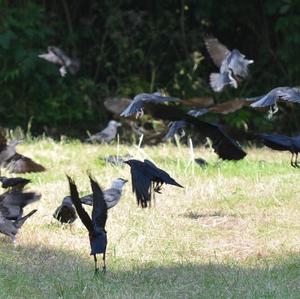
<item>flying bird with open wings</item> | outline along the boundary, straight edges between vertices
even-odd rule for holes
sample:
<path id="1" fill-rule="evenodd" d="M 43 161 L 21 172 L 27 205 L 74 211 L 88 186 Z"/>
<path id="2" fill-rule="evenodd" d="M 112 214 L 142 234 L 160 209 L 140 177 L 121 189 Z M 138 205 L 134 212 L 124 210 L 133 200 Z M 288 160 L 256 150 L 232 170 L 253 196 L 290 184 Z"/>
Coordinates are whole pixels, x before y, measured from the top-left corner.
<path id="1" fill-rule="evenodd" d="M 153 93 L 142 93 L 135 96 L 134 98 L 127 107 L 120 115 L 120 116 L 127 117 L 132 116 L 130 115 L 136 114 L 136 118 L 143 116 L 144 112 L 143 113 L 143 108 L 145 103 L 149 102 L 157 104 L 158 103 L 170 102 L 174 102 L 181 101 L 177 98 L 165 96 L 163 96 L 160 92 L 157 92 Z"/>
<path id="2" fill-rule="evenodd" d="M 138 205 L 141 205 L 142 208 L 146 208 L 150 204 L 155 192 L 157 193 L 161 193 L 161 189 L 163 184 L 168 184 L 182 188 L 184 187 L 178 183 L 165 171 L 159 168 L 149 160 L 141 161 L 132 159 L 124 162 L 131 167 L 132 190 L 134 194 L 135 193 Z"/>
<path id="3" fill-rule="evenodd" d="M 96 181 L 89 175 L 92 190 L 93 194 L 93 208 L 91 218 L 88 214 L 83 207 L 78 194 L 77 188 L 74 182 L 71 178 L 67 176 L 69 183 L 70 190 L 71 196 L 72 201 L 76 209 L 78 215 L 84 225 L 87 229 L 89 233 L 89 237 L 91 250 L 90 254 L 94 256 L 95 268 L 95 273 L 99 272 L 98 271 L 97 262 L 97 254 L 103 254 L 103 272 L 107 271 L 106 270 L 106 262 L 105 258 L 107 243 L 107 234 L 105 228 L 107 217 L 107 207 L 102 190 Z"/>
<path id="4" fill-rule="evenodd" d="M 22 178 L 23 177 L 8 178 L 4 176 L 0 176 L 0 182 L 2 183 L 1 187 L 5 189 L 16 190 L 22 191 L 26 185 L 30 183 L 31 181 L 30 179 Z"/>
<path id="5" fill-rule="evenodd" d="M 78 59 L 74 58 L 70 58 L 70 57 L 66 55 L 64 51 L 58 48 L 53 46 L 49 46 L 48 49 L 48 53 L 46 53 L 38 55 L 38 57 L 55 64 L 61 65 L 61 67 L 59 70 L 61 76 L 64 77 L 68 72 L 74 75 L 78 72 L 80 67 L 80 63 Z"/>
<path id="6" fill-rule="evenodd" d="M 0 168 L 2 167 L 7 169 L 12 173 L 18 173 L 37 172 L 41 172 L 46 170 L 46 168 L 29 158 L 16 152 L 16 146 L 21 142 L 18 140 L 14 140 L 7 144 L 7 139 L 6 141 L 5 133 L 0 128 Z"/>
<path id="7" fill-rule="evenodd" d="M 277 102 L 280 101 L 284 102 L 284 101 L 300 103 L 300 89 L 295 87 L 278 87 L 273 89 L 265 95 L 261 96 L 262 97 L 257 97 L 257 100 L 249 106 L 256 108 L 259 107 L 263 107 L 270 106 L 270 115 L 271 115 L 277 112 L 278 110 Z"/>
<path id="8" fill-rule="evenodd" d="M 68 224 L 72 224 L 77 218 L 76 210 L 75 209 L 72 200 L 70 196 L 65 196 L 67 197 L 64 197 L 62 202 L 56 209 L 53 215 L 53 217 L 57 220 L 62 224 L 66 223 Z"/>
<path id="9" fill-rule="evenodd" d="M 204 40 L 207 49 L 212 59 L 216 66 L 220 69 L 220 73 L 214 73 L 210 74 L 210 84 L 212 88 L 215 92 L 221 92 L 226 85 L 230 85 L 237 88 L 241 81 L 247 78 L 248 74 L 248 66 L 254 62 L 253 60 L 248 60 L 239 50 L 235 49 L 231 51 L 216 38 L 211 36 L 209 37 L 205 37 Z"/>

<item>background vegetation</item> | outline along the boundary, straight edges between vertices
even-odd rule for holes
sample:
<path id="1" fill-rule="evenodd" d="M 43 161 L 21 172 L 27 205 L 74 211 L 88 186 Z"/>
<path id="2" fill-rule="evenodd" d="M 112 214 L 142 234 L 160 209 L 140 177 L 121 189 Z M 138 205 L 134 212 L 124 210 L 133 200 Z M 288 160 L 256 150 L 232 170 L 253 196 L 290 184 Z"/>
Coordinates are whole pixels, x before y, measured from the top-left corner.
<path id="1" fill-rule="evenodd" d="M 298 54 L 300 46 L 300 0 L 262 0 L 246 1 L 190 0 L 140 1 L 136 0 L 70 1 L 66 0 L 44 1 L 21 0 L 17 1 L 0 0 L 0 55 L 1 59 L 0 78 L 0 125 L 12 127 L 17 126 L 25 127 L 30 122 L 35 133 L 78 132 L 101 127 L 110 116 L 103 106 L 103 100 L 108 96 L 117 95 L 130 97 L 141 91 L 153 91 L 163 88 L 173 95 L 185 98 L 208 95 L 213 95 L 218 103 L 239 96 L 244 97 L 262 95 L 272 88 L 282 85 L 294 86 L 299 84 L 300 68 L 300 58 Z M 211 33 L 231 49 L 236 47 L 248 57 L 254 59 L 255 63 L 251 68 L 252 77 L 237 90 L 228 89 L 222 93 L 217 95 L 210 90 L 208 83 L 209 72 L 216 70 L 206 51 L 203 42 L 203 34 Z M 266 122 L 263 114 L 246 108 L 236 113 L 226 116 L 217 116 L 231 125 L 237 126 L 245 125 L 263 130 L 273 130 L 293 134 L 299 127 L 299 107 L 285 105 L 271 122 Z M 55 45 L 81 60 L 81 71 L 75 76 L 60 77 L 56 66 L 37 58 L 37 55 L 45 51 L 48 45 Z"/>

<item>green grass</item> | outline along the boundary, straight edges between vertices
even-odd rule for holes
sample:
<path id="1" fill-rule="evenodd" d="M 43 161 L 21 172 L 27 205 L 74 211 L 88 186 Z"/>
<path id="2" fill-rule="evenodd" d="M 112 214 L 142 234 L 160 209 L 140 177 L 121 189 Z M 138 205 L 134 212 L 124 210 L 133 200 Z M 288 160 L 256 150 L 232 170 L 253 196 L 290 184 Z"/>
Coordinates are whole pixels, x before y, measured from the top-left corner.
<path id="1" fill-rule="evenodd" d="M 49 169 L 45 173 L 25 175 L 33 181 L 30 188 L 44 194 L 40 202 L 26 208 L 26 212 L 34 208 L 39 211 L 27 221 L 18 236 L 16 249 L 5 236 L 0 235 L 0 298 L 300 298 L 300 222 L 299 185 L 300 171 L 289 166 L 289 155 L 261 149 L 249 149 L 247 158 L 236 163 L 217 161 L 216 155 L 206 148 L 195 148 L 195 156 L 205 158 L 210 165 L 203 169 L 190 162 L 189 149 L 183 146 L 179 148 L 169 145 L 139 149 L 133 146 L 84 145 L 77 142 L 66 142 L 56 143 L 50 140 L 41 140 L 20 146 L 19 151 L 43 163 Z M 129 153 L 136 158 L 151 158 L 160 167 L 166 170 L 185 188 L 181 189 L 170 186 L 163 186 L 163 194 L 156 196 L 156 206 L 145 210 L 137 207 L 129 183 L 126 187 L 122 201 L 109 212 L 107 227 L 108 234 L 107 273 L 93 277 L 93 259 L 89 255 L 89 244 L 87 232 L 78 219 L 71 230 L 68 226 L 62 227 L 52 219 L 52 214 L 68 191 L 68 186 L 65 173 L 70 174 L 75 180 L 82 195 L 91 192 L 86 172 L 91 171 L 103 188 L 108 188 L 113 178 L 130 178 L 130 167 L 118 168 L 107 165 L 101 158 L 118 153 L 122 155 Z"/>

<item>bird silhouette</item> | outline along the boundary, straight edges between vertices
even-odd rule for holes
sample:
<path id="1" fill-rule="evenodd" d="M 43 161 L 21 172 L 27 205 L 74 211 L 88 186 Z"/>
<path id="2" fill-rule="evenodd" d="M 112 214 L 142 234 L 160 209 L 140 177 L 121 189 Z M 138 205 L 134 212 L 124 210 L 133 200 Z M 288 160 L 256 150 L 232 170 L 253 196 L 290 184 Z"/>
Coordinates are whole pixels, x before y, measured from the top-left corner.
<path id="1" fill-rule="evenodd" d="M 117 128 L 121 126 L 121 123 L 111 120 L 110 122 L 109 120 L 108 126 L 104 129 L 102 131 L 90 136 L 90 137 L 85 140 L 85 142 L 98 143 L 107 143 L 111 141 L 116 137 L 117 133 Z"/>
<path id="2" fill-rule="evenodd" d="M 0 195 L 0 210 L 2 213 L 3 217 L 4 217 L 10 220 L 17 220 L 22 217 L 23 213 L 23 208 L 32 203 L 36 201 L 40 200 L 41 196 L 39 193 L 33 192 L 24 192 L 17 190 L 12 190 L 14 191 L 9 191 L 4 193 Z"/>
<path id="3" fill-rule="evenodd" d="M 75 208 L 74 208 L 72 200 L 70 196 L 66 196 L 63 200 L 61 204 L 55 211 L 53 215 L 53 217 L 59 221 L 61 224 L 66 223 L 70 224 L 74 222 L 77 218 L 77 216 Z"/>
<path id="4" fill-rule="evenodd" d="M 93 204 L 92 217 L 89 216 L 82 206 L 76 186 L 73 180 L 68 176 L 67 177 L 69 182 L 71 197 L 73 203 L 76 209 L 78 215 L 84 225 L 87 229 L 89 233 L 89 237 L 91 250 L 91 255 L 95 256 L 94 257 L 95 267 L 95 273 L 99 272 L 98 271 L 97 262 L 97 254 L 103 254 L 103 272 L 107 271 L 106 270 L 106 261 L 105 257 L 107 244 L 107 234 L 105 230 L 105 226 L 107 218 L 107 207 L 102 190 L 96 181 L 89 175 L 92 190 L 93 194 Z"/>
<path id="5" fill-rule="evenodd" d="M 158 167 L 148 160 L 144 160 L 144 162 L 137 160 L 133 159 L 123 162 L 127 164 L 131 167 L 132 191 L 136 196 L 138 207 L 140 204 L 142 208 L 146 208 L 151 201 L 152 197 L 154 196 L 154 192 L 161 193 L 161 189 L 163 184 L 168 184 L 183 188 L 183 186 L 178 183 L 166 172 Z"/>
<path id="6" fill-rule="evenodd" d="M 29 179 L 24 178 L 20 177 L 12 178 L 8 178 L 4 176 L 0 176 L 0 182 L 2 182 L 2 188 L 6 189 L 17 190 L 22 191 L 27 184 L 31 182 L 31 180 Z"/>
<path id="7" fill-rule="evenodd" d="M 12 173 L 18 173 L 37 172 L 41 172 L 47 170 L 43 166 L 35 162 L 31 159 L 27 157 L 16 152 L 16 145 L 20 143 L 20 140 L 13 140 L 8 144 L 3 130 L 0 128 L 0 167 L 3 167 L 7 169 Z"/>
<path id="8" fill-rule="evenodd" d="M 78 59 L 74 58 L 71 59 L 70 57 L 65 54 L 62 50 L 58 48 L 53 46 L 49 46 L 48 49 L 48 53 L 38 55 L 38 57 L 55 64 L 61 65 L 62 66 L 59 70 L 62 77 L 64 77 L 66 74 L 68 72 L 74 75 L 78 72 L 80 67 L 80 63 Z"/>
<path id="9" fill-rule="evenodd" d="M 143 110 L 144 104 L 149 102 L 153 103 L 174 102 L 181 101 L 177 98 L 176 98 L 164 96 L 159 92 L 155 92 L 157 93 L 142 93 L 135 96 L 134 98 L 127 107 L 120 115 L 120 116 L 127 117 L 132 116 L 130 115 L 136 114 L 136 118 L 143 116 Z"/>
<path id="10" fill-rule="evenodd" d="M 103 192 L 105 201 L 108 209 L 109 209 L 117 205 L 120 200 L 122 193 L 122 189 L 123 187 L 128 181 L 124 179 L 120 178 L 116 179 L 112 183 L 111 187 Z M 92 205 L 93 205 L 93 194 L 90 194 L 80 198 L 80 200 L 83 204 Z"/>
<path id="11" fill-rule="evenodd" d="M 15 238 L 18 231 L 22 226 L 26 220 L 36 212 L 37 212 L 37 209 L 33 210 L 25 216 L 17 219 L 15 220 L 10 220 L 6 218 L 3 214 L 1 208 L 0 211 L 0 232 L 8 236 L 12 239 L 12 240 L 15 245 Z"/>
<path id="12" fill-rule="evenodd" d="M 270 134 L 254 134 L 255 137 L 263 141 L 263 144 L 268 147 L 274 150 L 281 151 L 288 151 L 292 154 L 291 161 L 290 163 L 292 167 L 296 167 L 298 168 L 300 167 L 298 163 L 298 154 L 300 151 L 300 135 L 292 137 L 282 135 Z"/>
<path id="13" fill-rule="evenodd" d="M 239 50 L 235 49 L 231 51 L 216 38 L 211 36 L 209 37 L 205 37 L 204 40 L 207 49 L 212 59 L 216 66 L 220 68 L 220 72 L 210 74 L 210 84 L 212 88 L 215 92 L 219 92 L 223 90 L 224 86 L 229 85 L 234 86 L 232 87 L 237 88 L 239 83 L 243 80 L 248 76 L 248 65 L 253 63 L 255 61 L 251 60 L 245 59 L 245 55 L 241 54 Z"/>

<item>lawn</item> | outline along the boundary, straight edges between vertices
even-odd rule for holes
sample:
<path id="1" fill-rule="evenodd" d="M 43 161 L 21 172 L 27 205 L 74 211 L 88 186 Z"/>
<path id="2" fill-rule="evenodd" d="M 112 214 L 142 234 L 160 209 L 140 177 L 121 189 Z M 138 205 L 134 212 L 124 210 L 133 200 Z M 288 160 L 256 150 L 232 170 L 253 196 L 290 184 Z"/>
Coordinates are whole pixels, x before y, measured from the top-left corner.
<path id="1" fill-rule="evenodd" d="M 300 170 L 289 166 L 290 154 L 248 147 L 248 156 L 241 162 L 220 162 L 211 150 L 203 147 L 195 149 L 195 156 L 205 158 L 210 165 L 203 169 L 191 162 L 191 152 L 186 146 L 176 147 L 170 144 L 143 148 L 112 145 L 85 145 L 78 142 L 63 141 L 59 143 L 46 139 L 26 143 L 18 147 L 19 152 L 35 158 L 49 169 L 46 173 L 24 175 L 33 181 L 28 188 L 42 193 L 42 200 L 28 207 L 25 212 L 37 207 L 38 212 L 25 223 L 17 238 L 17 247 L 13 246 L 9 238 L 0 235 L 0 298 L 177 298 L 300 298 L 300 214 L 299 191 Z M 72 175 L 82 196 L 90 192 L 87 170 L 91 171 L 103 188 L 108 188 L 112 180 L 117 177 L 130 178 L 130 167 L 118 168 L 107 164 L 102 158 L 117 153 L 121 155 L 129 154 L 139 159 L 150 158 L 160 167 L 167 171 L 186 188 L 182 189 L 167 185 L 163 187 L 163 193 L 157 196 L 155 205 L 150 210 L 138 208 L 129 183 L 119 204 L 109 212 L 107 224 L 108 239 L 107 264 L 107 273 L 94 276 L 92 258 L 89 254 L 89 244 L 87 232 L 78 219 L 72 227 L 59 225 L 51 216 L 69 190 L 65 174 Z"/>

